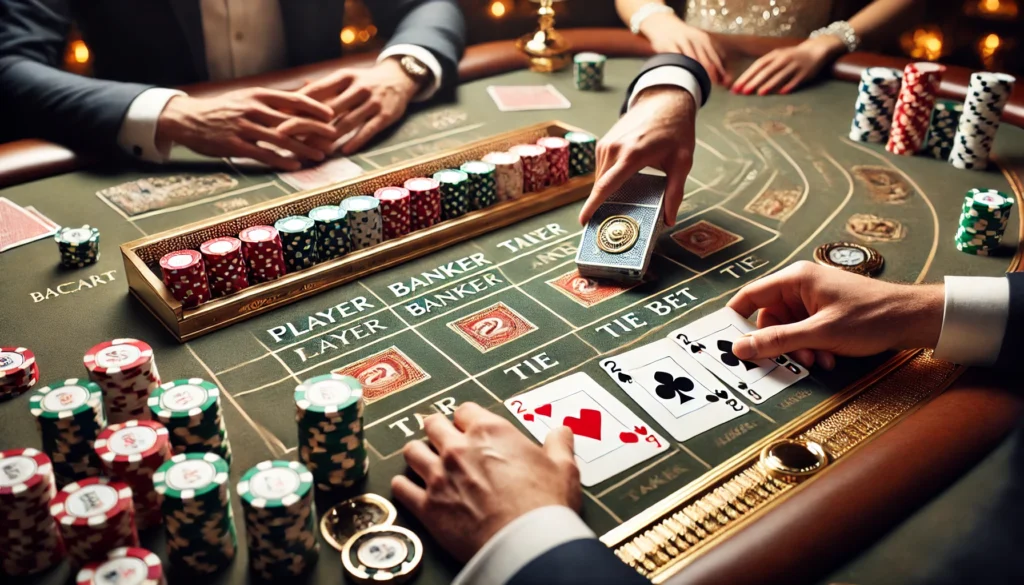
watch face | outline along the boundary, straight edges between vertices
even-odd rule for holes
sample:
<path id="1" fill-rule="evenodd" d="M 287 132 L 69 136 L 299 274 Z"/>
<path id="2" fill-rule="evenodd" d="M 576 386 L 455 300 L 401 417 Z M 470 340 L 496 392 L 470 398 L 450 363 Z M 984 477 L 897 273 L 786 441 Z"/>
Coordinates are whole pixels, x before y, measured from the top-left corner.
<path id="1" fill-rule="evenodd" d="M 828 256 L 830 261 L 842 266 L 855 266 L 865 262 L 867 258 L 864 251 L 856 248 L 848 247 L 837 247 L 829 251 Z"/>

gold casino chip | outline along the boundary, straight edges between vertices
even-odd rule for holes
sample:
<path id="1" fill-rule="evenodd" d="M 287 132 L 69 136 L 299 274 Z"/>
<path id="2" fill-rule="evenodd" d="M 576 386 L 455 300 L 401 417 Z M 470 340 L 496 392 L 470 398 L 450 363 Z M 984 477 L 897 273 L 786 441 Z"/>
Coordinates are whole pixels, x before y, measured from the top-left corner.
<path id="1" fill-rule="evenodd" d="M 878 273 L 884 266 L 884 259 L 878 251 L 870 247 L 855 243 L 847 242 L 834 242 L 819 246 L 814 253 L 814 258 L 816 262 L 822 265 L 834 267 L 850 272 L 867 276 L 872 276 Z"/>
<path id="2" fill-rule="evenodd" d="M 632 249 L 639 237 L 640 227 L 637 221 L 630 217 L 622 215 L 614 215 L 605 219 L 599 226 L 596 239 L 599 249 L 610 254 L 620 254 Z"/>

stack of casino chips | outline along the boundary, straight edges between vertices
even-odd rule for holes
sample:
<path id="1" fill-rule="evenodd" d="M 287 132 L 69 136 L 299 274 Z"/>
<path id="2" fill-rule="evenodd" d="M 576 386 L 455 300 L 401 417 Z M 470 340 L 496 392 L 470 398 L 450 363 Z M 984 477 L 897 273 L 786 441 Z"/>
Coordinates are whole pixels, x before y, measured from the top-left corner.
<path id="1" fill-rule="evenodd" d="M 11 576 L 24 576 L 42 571 L 58 563 L 64 555 L 64 550 L 55 521 L 50 511 L 50 502 L 56 493 L 56 485 L 50 459 L 43 453 L 35 449 L 25 448 L 0 451 L 0 547 L 0 570 Z"/>
<path id="2" fill-rule="evenodd" d="M 14 398 L 28 391 L 37 383 L 39 375 L 38 365 L 33 352 L 27 348 L 19 347 L 0 347 L 0 402 Z"/>
<path id="3" fill-rule="evenodd" d="M 156 554 L 144 548 L 130 547 L 120 547 L 109 552 L 104 560 L 100 560 L 89 563 L 77 573 L 75 585 L 167 585 L 160 559 Z"/>
<path id="4" fill-rule="evenodd" d="M 167 428 L 155 421 L 131 421 L 110 425 L 100 433 L 94 444 L 94 448 L 101 461 L 106 475 L 123 482 L 132 488 L 137 527 L 141 530 L 160 524 L 162 519 L 159 497 L 153 488 L 153 477 L 159 467 L 171 457 L 171 451 Z"/>
<path id="5" fill-rule="evenodd" d="M 928 127 L 932 110 L 945 67 L 939 64 L 918 62 L 908 64 L 904 69 L 902 86 L 894 110 L 894 116 L 886 147 L 889 152 L 900 155 L 912 155 L 918 152 L 922 147 Z"/>
<path id="6" fill-rule="evenodd" d="M 902 73 L 895 69 L 883 67 L 869 67 L 862 71 L 849 136 L 850 140 L 872 143 L 884 143 L 888 138 L 902 81 Z"/>
<path id="7" fill-rule="evenodd" d="M 193 250 L 181 250 L 171 252 L 163 256 L 159 262 L 161 269 L 163 282 L 170 290 L 172 296 L 180 302 L 184 308 L 194 308 L 200 304 L 208 301 L 211 297 L 210 287 L 202 254 Z"/>
<path id="8" fill-rule="evenodd" d="M 321 262 L 341 257 L 349 251 L 350 247 L 348 221 L 345 211 L 338 206 L 332 205 L 326 205 L 311 209 L 308 215 L 314 221 L 317 234 L 317 253 Z"/>
<path id="9" fill-rule="evenodd" d="M 332 373 L 311 378 L 298 386 L 294 394 L 298 435 L 298 458 L 312 473 L 318 489 L 328 491 L 352 486 L 367 474 L 369 462 L 363 438 L 362 422 L 364 407 L 361 384 L 354 378 Z"/>
<path id="10" fill-rule="evenodd" d="M 993 189 L 972 189 L 966 194 L 960 218 L 960 225 L 955 237 L 956 249 L 968 254 L 987 256 L 997 249 L 1012 212 L 1013 200 L 1010 196 Z"/>
<path id="11" fill-rule="evenodd" d="M 462 216 L 469 211 L 470 200 L 469 187 L 469 176 L 464 171 L 453 169 L 443 169 L 434 173 L 433 178 L 438 181 L 442 200 L 442 209 L 441 220 L 447 220 Z"/>
<path id="12" fill-rule="evenodd" d="M 411 230 L 414 231 L 432 226 L 439 222 L 441 218 L 441 195 L 439 182 L 435 179 L 423 177 L 417 177 L 406 180 L 403 186 L 409 192 L 410 200 L 410 222 Z"/>
<path id="13" fill-rule="evenodd" d="M 342 200 L 340 204 L 341 208 L 346 211 L 349 224 L 349 231 L 353 250 L 361 250 L 379 244 L 383 241 L 383 227 L 379 200 L 372 196 L 351 196 Z"/>
<path id="14" fill-rule="evenodd" d="M 125 483 L 103 477 L 94 477 L 71 483 L 61 489 L 51 502 L 50 510 L 57 523 L 72 565 L 81 566 L 90 562 L 104 559 L 110 550 L 121 547 L 139 547 L 139 541 L 135 521 L 131 488 Z"/>
<path id="15" fill-rule="evenodd" d="M 238 237 L 242 243 L 243 254 L 248 264 L 250 275 L 250 282 L 255 284 L 275 280 L 285 275 L 287 271 L 282 241 L 277 231 L 274 227 L 262 225 L 245 228 L 239 233 Z"/>
<path id="16" fill-rule="evenodd" d="M 201 243 L 200 250 L 204 260 L 211 293 L 214 298 L 226 296 L 249 287 L 248 270 L 240 239 L 229 236 L 212 239 Z"/>
<path id="17" fill-rule="evenodd" d="M 223 417 L 218 388 L 215 384 L 199 378 L 173 380 L 162 385 L 150 396 L 148 405 L 154 418 L 166 427 L 169 435 L 171 450 L 174 455 L 186 453 L 213 452 L 230 464 L 232 457 L 232 451 Z"/>
<path id="18" fill-rule="evenodd" d="M 469 177 L 468 189 L 469 193 L 469 210 L 473 211 L 483 209 L 497 202 L 498 198 L 496 184 L 495 164 L 481 161 L 469 161 L 460 165 L 460 170 Z"/>
<path id="19" fill-rule="evenodd" d="M 161 383 L 152 348 L 143 341 L 127 338 L 121 338 L 100 343 L 89 349 L 83 358 L 84 364 L 89 373 L 89 378 L 103 390 L 106 414 L 110 423 L 118 423 L 134 419 L 147 420 L 151 418 L 147 404 L 150 394 L 158 388 Z"/>
<path id="20" fill-rule="evenodd" d="M 574 64 L 574 79 L 577 89 L 585 91 L 597 91 L 603 89 L 604 69 L 606 60 L 605 56 L 597 53 L 589 52 L 583 52 L 575 55 L 573 60 Z"/>
<path id="21" fill-rule="evenodd" d="M 569 143 L 569 168 L 571 177 L 586 175 L 594 172 L 596 164 L 596 137 L 584 132 L 571 131 L 565 134 L 565 138 Z"/>
<path id="22" fill-rule="evenodd" d="M 278 232 L 282 243 L 285 260 L 288 272 L 294 272 L 311 267 L 319 262 L 317 250 L 317 233 L 314 220 L 307 216 L 300 216 L 296 215 L 279 219 L 274 226 Z"/>
<path id="23" fill-rule="evenodd" d="M 522 144 L 511 147 L 510 151 L 520 156 L 523 164 L 524 178 L 524 193 L 543 191 L 547 184 L 547 163 L 545 147 L 535 144 Z"/>
<path id="24" fill-rule="evenodd" d="M 509 152 L 492 152 L 485 155 L 482 160 L 495 166 L 495 178 L 497 198 L 499 202 L 519 199 L 523 194 L 523 166 L 520 157 L 516 154 Z"/>
<path id="25" fill-rule="evenodd" d="M 934 158 L 947 161 L 953 146 L 957 127 L 963 111 L 963 104 L 949 100 L 938 100 L 932 112 L 927 136 L 923 150 Z"/>
<path id="26" fill-rule="evenodd" d="M 963 108 L 953 145 L 948 160 L 955 168 L 980 170 L 986 168 L 991 148 L 1000 124 L 1000 117 L 1013 89 L 1015 78 L 1007 74 L 986 72 L 976 72 L 971 75 Z"/>
<path id="27" fill-rule="evenodd" d="M 160 467 L 153 479 L 155 489 L 160 496 L 166 535 L 168 561 L 172 567 L 197 574 L 212 574 L 227 566 L 234 558 L 237 548 L 236 533 L 231 508 L 228 463 L 214 453 L 187 453 L 175 456 Z"/>
<path id="28" fill-rule="evenodd" d="M 547 180 L 547 186 L 555 186 L 563 184 L 568 181 L 569 175 L 569 162 L 570 156 L 569 147 L 569 143 L 565 138 L 553 136 L 548 136 L 537 139 L 537 144 L 544 147 L 546 151 L 545 155 L 548 169 Z"/>
<path id="29" fill-rule="evenodd" d="M 100 235 L 99 230 L 85 225 L 80 228 L 74 228 L 62 227 L 55 233 L 54 238 L 57 243 L 61 257 L 61 265 L 68 268 L 80 268 L 96 262 L 100 256 L 99 243 Z"/>
<path id="30" fill-rule="evenodd" d="M 390 186 L 381 188 L 374 193 L 374 197 L 380 201 L 380 205 L 382 220 L 382 236 L 385 241 L 406 235 L 411 232 L 413 202 L 410 196 L 410 191 L 404 188 Z"/>
<path id="31" fill-rule="evenodd" d="M 250 567 L 259 578 L 268 581 L 300 575 L 317 560 L 319 548 L 316 533 L 316 515 L 314 507 L 313 474 L 297 461 L 262 461 L 246 472 L 237 485 L 237 492 L 241 500 L 245 519 Z"/>
<path id="32" fill-rule="evenodd" d="M 29 403 L 30 411 L 36 420 L 41 437 L 43 449 L 52 461 L 56 484 L 60 487 L 81 479 L 98 476 L 103 471 L 100 461 L 93 449 L 93 444 L 107 423 L 104 411 L 102 389 L 96 384 L 82 379 L 67 379 L 40 388 L 30 396 Z"/>

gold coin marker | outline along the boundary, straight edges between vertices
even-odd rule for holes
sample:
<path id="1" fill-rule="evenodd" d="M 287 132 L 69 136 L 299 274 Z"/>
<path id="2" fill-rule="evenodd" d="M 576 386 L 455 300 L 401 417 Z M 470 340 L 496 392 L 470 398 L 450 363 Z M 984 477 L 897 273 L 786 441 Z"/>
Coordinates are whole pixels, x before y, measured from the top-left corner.
<path id="1" fill-rule="evenodd" d="M 811 441 L 807 441 L 784 439 L 771 444 L 765 447 L 760 454 L 760 462 L 771 476 L 778 480 L 793 483 L 798 483 L 812 476 L 828 465 L 828 456 L 821 444 Z"/>
<path id="2" fill-rule="evenodd" d="M 836 268 L 857 274 L 872 276 L 880 272 L 884 265 L 884 259 L 880 253 L 873 248 L 856 243 L 848 242 L 834 242 L 819 246 L 814 253 L 814 260 L 819 264 Z"/>
<path id="3" fill-rule="evenodd" d="M 612 254 L 621 254 L 631 249 L 636 243 L 639 237 L 640 227 L 637 221 L 630 217 L 622 215 L 615 215 L 607 218 L 601 223 L 597 231 L 596 243 L 600 250 Z"/>
<path id="4" fill-rule="evenodd" d="M 346 500 L 332 507 L 322 516 L 320 524 L 321 533 L 326 542 L 340 552 L 354 535 L 359 532 L 375 526 L 393 524 L 397 516 L 397 512 L 393 504 L 385 498 L 376 494 L 367 493 Z"/>

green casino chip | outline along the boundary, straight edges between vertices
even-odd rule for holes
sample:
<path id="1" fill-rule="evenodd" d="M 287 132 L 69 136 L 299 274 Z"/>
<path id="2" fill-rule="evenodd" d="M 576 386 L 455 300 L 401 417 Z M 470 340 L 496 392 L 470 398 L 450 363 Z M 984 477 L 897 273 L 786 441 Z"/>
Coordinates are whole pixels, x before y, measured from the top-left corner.
<path id="1" fill-rule="evenodd" d="M 295 461 L 268 460 L 258 464 L 245 473 L 237 485 L 237 492 L 244 503 L 256 508 L 277 508 L 290 507 L 303 499 L 309 494 L 313 484 L 313 474 L 301 464 Z"/>
<path id="2" fill-rule="evenodd" d="M 193 500 L 204 496 L 226 485 L 229 474 L 229 464 L 219 456 L 213 453 L 184 453 L 175 456 L 160 466 L 153 477 L 154 490 L 163 497 L 175 500 Z"/>
<path id="3" fill-rule="evenodd" d="M 199 378 L 191 379 L 180 379 L 162 384 L 148 399 L 148 405 L 154 416 L 163 421 L 201 416 L 219 402 L 219 388 L 214 384 Z"/>
<path id="4" fill-rule="evenodd" d="M 294 399 L 298 408 L 303 411 L 331 415 L 348 411 L 357 408 L 359 403 L 362 399 L 362 387 L 356 378 L 335 374 L 326 374 L 308 379 L 297 387 L 294 393 Z"/>
<path id="5" fill-rule="evenodd" d="M 102 403 L 103 399 L 102 389 L 96 384 L 90 381 L 82 379 L 67 379 L 37 389 L 29 399 L 30 414 L 38 418 L 54 420 L 59 419 L 73 418 L 86 413 L 93 414 Z"/>

